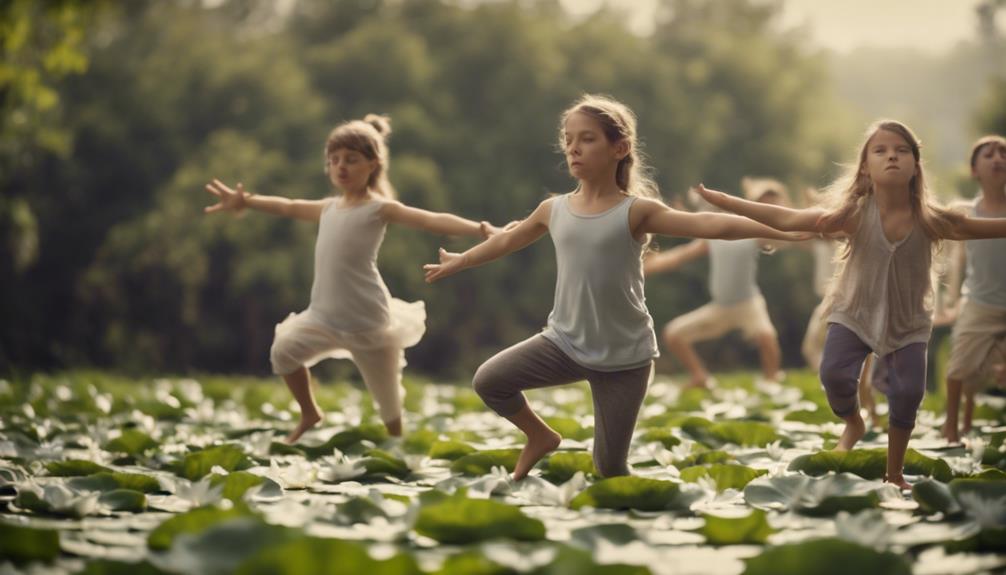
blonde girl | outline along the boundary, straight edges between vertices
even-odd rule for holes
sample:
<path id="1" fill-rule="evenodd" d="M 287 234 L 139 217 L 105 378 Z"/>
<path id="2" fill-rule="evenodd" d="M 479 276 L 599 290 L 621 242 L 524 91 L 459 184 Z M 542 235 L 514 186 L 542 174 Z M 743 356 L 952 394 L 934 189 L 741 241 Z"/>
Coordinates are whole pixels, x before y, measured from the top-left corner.
<path id="1" fill-rule="evenodd" d="M 710 203 L 786 231 L 803 231 L 847 239 L 843 267 L 829 294 L 829 326 L 819 374 L 832 409 L 846 424 L 836 449 L 849 451 L 865 434 L 865 424 L 859 412 L 857 384 L 864 360 L 869 353 L 876 353 L 887 367 L 887 393 L 890 408 L 886 480 L 905 489 L 910 488 L 903 475 L 903 462 L 915 418 L 925 390 L 926 350 L 932 327 L 932 288 L 931 273 L 933 253 L 942 239 L 968 239 L 1006 236 L 1006 220 L 972 218 L 943 208 L 929 199 L 918 140 L 906 125 L 885 119 L 869 127 L 855 166 L 831 188 L 832 206 L 795 209 L 751 202 L 700 187 L 700 193 Z"/>
<path id="2" fill-rule="evenodd" d="M 608 97 L 586 95 L 561 115 L 559 138 L 569 171 L 578 184 L 574 191 L 544 200 L 525 220 L 462 254 L 440 251 L 440 263 L 425 265 L 427 281 L 433 282 L 524 248 L 549 232 L 555 246 L 558 271 L 553 308 L 544 331 L 498 353 L 479 368 L 473 379 L 474 388 L 490 408 L 513 423 L 528 438 L 514 470 L 513 479 L 522 479 L 541 458 L 558 446 L 562 438 L 530 408 L 521 390 L 561 385 L 586 379 L 590 384 L 594 406 L 594 464 L 604 477 L 628 474 L 627 454 L 637 415 L 645 394 L 657 348 L 652 319 L 645 306 L 642 259 L 650 234 L 732 239 L 748 237 L 793 238 L 747 219 L 727 214 L 690 214 L 669 208 L 660 199 L 655 185 L 647 178 L 638 147 L 635 116 L 626 106 Z"/>
<path id="3" fill-rule="evenodd" d="M 496 231 L 491 226 L 444 213 L 435 213 L 405 205 L 397 200 L 388 178 L 389 156 L 385 140 L 390 131 L 389 118 L 370 114 L 366 118 L 340 124 L 331 131 L 324 148 L 325 171 L 336 194 L 321 200 L 303 200 L 249 193 L 239 182 L 234 190 L 215 178 L 205 189 L 219 200 L 204 210 L 208 213 L 239 212 L 247 208 L 271 214 L 319 224 L 314 256 L 314 279 L 309 307 L 278 324 L 270 353 L 273 372 L 282 377 L 301 409 L 301 421 L 285 440 L 292 444 L 324 417 L 313 396 L 309 368 L 324 358 L 348 358 L 356 364 L 390 434 L 398 437 L 402 432 L 402 369 L 405 364 L 404 349 L 418 343 L 425 330 L 425 309 L 422 301 L 407 303 L 391 297 L 376 266 L 377 256 L 389 222 L 435 233 L 484 238 Z"/>

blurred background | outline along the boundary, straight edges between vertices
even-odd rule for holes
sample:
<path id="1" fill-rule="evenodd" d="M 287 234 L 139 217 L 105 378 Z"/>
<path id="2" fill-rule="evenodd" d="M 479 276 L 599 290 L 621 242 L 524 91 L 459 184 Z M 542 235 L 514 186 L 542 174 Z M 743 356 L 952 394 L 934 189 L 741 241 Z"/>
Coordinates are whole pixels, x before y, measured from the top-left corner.
<path id="1" fill-rule="evenodd" d="M 135 373 L 266 373 L 274 324 L 309 303 L 316 226 L 253 213 L 241 218 L 203 216 L 205 182 L 214 176 L 261 193 L 316 199 L 331 193 L 322 169 L 323 141 L 333 125 L 374 111 L 392 116 L 391 177 L 404 203 L 502 223 L 527 215 L 544 197 L 573 188 L 557 148 L 558 115 L 582 92 L 609 93 L 632 107 L 640 119 L 640 135 L 666 201 L 673 202 L 696 182 L 736 193 L 744 175 L 777 177 L 793 190 L 826 184 L 857 152 L 865 125 L 881 115 L 906 121 L 921 136 L 930 183 L 943 200 L 976 193 L 966 165 L 970 144 L 981 133 L 1006 134 L 1006 2 L 999 0 L 814 1 L 698 0 L 261 0 L 59 1 L 11 0 L 0 3 L 0 377 L 83 366 Z M 471 243 L 390 228 L 380 258 L 381 271 L 395 297 L 426 300 L 429 315 L 427 336 L 407 353 L 412 371 L 432 377 L 464 380 L 492 353 L 541 329 L 551 308 L 555 274 L 553 249 L 547 237 L 520 253 L 433 286 L 424 285 L 421 265 L 435 259 L 438 245 L 461 250 Z M 762 257 L 760 279 L 789 366 L 800 366 L 799 342 L 816 299 L 811 288 L 812 259 L 809 251 L 793 249 Z M 705 262 L 647 281 L 648 304 L 657 326 L 708 301 Z M 734 336 L 698 347 L 716 371 L 756 365 L 756 351 Z M 328 374 L 352 368 L 329 361 Z M 680 240 L 660 238 L 662 249 Z"/>

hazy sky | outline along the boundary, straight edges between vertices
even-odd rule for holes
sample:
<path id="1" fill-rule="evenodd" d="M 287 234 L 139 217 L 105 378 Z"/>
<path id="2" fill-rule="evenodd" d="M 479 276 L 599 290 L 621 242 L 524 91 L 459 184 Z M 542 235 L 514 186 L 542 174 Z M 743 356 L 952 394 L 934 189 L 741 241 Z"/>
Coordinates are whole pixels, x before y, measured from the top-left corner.
<path id="1" fill-rule="evenodd" d="M 844 52 L 863 46 L 908 47 L 934 52 L 941 52 L 972 36 L 976 29 L 974 10 L 978 0 L 785 0 L 782 21 L 785 27 L 807 25 L 814 41 L 822 47 Z M 628 13 L 634 29 L 645 33 L 651 25 L 657 0 L 560 0 L 571 13 L 580 14 L 592 12 L 606 2 Z"/>

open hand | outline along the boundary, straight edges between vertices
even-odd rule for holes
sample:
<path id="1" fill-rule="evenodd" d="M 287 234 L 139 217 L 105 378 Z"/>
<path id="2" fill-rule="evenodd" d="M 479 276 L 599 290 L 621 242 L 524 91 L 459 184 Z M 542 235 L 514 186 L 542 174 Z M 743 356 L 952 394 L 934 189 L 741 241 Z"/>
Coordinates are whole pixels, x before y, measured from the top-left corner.
<path id="1" fill-rule="evenodd" d="M 727 195 L 722 192 L 708 189 L 701 183 L 696 187 L 692 188 L 699 196 L 709 203 L 722 209 L 726 209 L 725 201 L 727 200 Z"/>
<path id="2" fill-rule="evenodd" d="M 246 198 L 251 195 L 245 191 L 242 183 L 238 183 L 235 189 L 230 188 L 218 179 L 215 179 L 205 186 L 206 191 L 218 198 L 218 203 L 204 208 L 204 213 L 213 213 L 223 211 L 232 212 L 236 214 L 244 210 L 247 206 Z"/>
<path id="3" fill-rule="evenodd" d="M 440 264 L 427 264 L 423 266 L 426 282 L 431 283 L 454 274 L 464 269 L 462 254 L 448 252 L 444 249 L 440 247 L 439 252 Z"/>

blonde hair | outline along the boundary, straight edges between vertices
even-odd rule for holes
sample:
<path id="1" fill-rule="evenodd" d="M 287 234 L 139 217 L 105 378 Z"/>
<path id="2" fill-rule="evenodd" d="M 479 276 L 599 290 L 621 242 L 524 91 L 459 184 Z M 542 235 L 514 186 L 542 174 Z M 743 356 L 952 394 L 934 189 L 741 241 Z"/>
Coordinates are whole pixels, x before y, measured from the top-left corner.
<path id="1" fill-rule="evenodd" d="M 389 199 L 394 199 L 396 195 L 387 175 L 390 160 L 386 140 L 387 136 L 391 133 L 390 118 L 384 115 L 368 114 L 361 120 L 352 120 L 336 126 L 330 133 L 326 141 L 324 152 L 327 170 L 329 156 L 339 149 L 346 149 L 358 152 L 370 160 L 377 160 L 378 165 L 369 178 L 367 184 L 368 189 L 372 190 Z"/>
<path id="2" fill-rule="evenodd" d="M 865 169 L 869 141 L 881 130 L 893 133 L 903 138 L 909 145 L 915 161 L 915 174 L 909 182 L 909 198 L 914 218 L 932 242 L 934 251 L 939 249 L 942 238 L 949 237 L 964 217 L 960 212 L 946 208 L 932 199 L 926 184 L 921 154 L 920 141 L 906 125 L 892 120 L 879 120 L 867 128 L 856 166 L 849 165 L 844 174 L 829 186 L 825 193 L 825 204 L 830 210 L 819 219 L 819 224 L 826 229 L 837 229 L 860 213 L 866 200 L 874 193 L 874 185 Z M 847 246 L 843 259 L 849 255 Z"/>
<path id="3" fill-rule="evenodd" d="M 635 114 L 625 105 L 606 95 L 585 94 L 561 115 L 559 130 L 560 147 L 564 145 L 566 120 L 574 113 L 584 113 L 599 122 L 607 140 L 611 143 L 626 141 L 629 148 L 628 154 L 618 163 L 615 176 L 616 185 L 629 195 L 654 199 L 662 201 L 657 185 L 650 176 L 637 137 L 637 122 Z"/>

